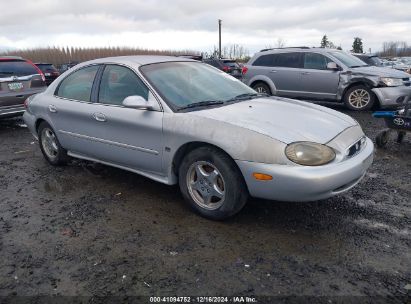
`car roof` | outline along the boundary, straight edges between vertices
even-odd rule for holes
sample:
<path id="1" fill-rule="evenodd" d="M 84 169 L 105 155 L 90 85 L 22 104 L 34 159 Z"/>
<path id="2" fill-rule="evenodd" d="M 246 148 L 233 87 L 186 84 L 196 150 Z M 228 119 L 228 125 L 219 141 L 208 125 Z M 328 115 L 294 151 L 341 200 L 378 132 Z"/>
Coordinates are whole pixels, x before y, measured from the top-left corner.
<path id="1" fill-rule="evenodd" d="M 145 55 L 136 55 L 134 56 L 122 56 L 102 58 L 97 59 L 81 63 L 80 65 L 82 66 L 90 64 L 107 63 L 115 63 L 135 65 L 143 65 L 156 63 L 167 62 L 179 62 L 183 61 L 194 62 L 198 61 L 182 57 L 172 56 L 167 56 Z"/>
<path id="2" fill-rule="evenodd" d="M 275 53 L 296 52 L 311 52 L 313 51 L 321 53 L 327 53 L 336 51 L 339 52 L 343 52 L 343 51 L 336 49 L 325 48 L 315 47 L 309 48 L 311 47 L 287 47 L 283 48 L 280 48 L 264 49 L 257 53 L 258 55 Z"/>
<path id="3" fill-rule="evenodd" d="M 18 56 L 0 56 L 0 60 L 11 60 L 9 59 L 14 60 L 24 60 L 22 57 Z"/>

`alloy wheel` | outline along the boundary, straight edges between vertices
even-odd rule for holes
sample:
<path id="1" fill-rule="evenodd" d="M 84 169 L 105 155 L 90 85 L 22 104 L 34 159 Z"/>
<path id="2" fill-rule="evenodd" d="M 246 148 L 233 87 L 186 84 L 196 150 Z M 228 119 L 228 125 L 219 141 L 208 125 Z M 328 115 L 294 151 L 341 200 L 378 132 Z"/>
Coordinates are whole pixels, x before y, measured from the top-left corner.
<path id="1" fill-rule="evenodd" d="M 371 100 L 371 98 L 370 94 L 367 90 L 363 89 L 357 89 L 350 93 L 348 100 L 350 104 L 352 107 L 357 109 L 361 109 L 367 106 Z"/>
<path id="2" fill-rule="evenodd" d="M 51 129 L 46 127 L 42 130 L 41 139 L 41 143 L 44 151 L 47 156 L 51 159 L 55 159 L 57 156 L 59 148 L 58 147 L 57 143 L 57 139 L 54 133 Z"/>
<path id="3" fill-rule="evenodd" d="M 194 200 L 196 204 L 205 209 L 210 210 L 215 210 L 219 208 L 223 205 L 225 197 L 225 182 L 219 170 L 214 165 L 209 162 L 203 161 L 197 161 L 190 166 L 187 172 L 186 181 L 190 196 Z"/>

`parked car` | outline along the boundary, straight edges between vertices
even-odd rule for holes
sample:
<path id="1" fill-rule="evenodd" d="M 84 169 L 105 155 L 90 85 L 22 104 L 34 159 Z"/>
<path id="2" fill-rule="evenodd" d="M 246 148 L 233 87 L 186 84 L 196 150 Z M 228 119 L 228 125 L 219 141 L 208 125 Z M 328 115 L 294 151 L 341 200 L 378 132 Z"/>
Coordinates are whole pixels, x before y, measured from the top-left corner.
<path id="1" fill-rule="evenodd" d="M 20 57 L 0 56 L 0 118 L 16 116 L 21 115 L 24 111 L 24 101 L 31 95 L 44 91 L 46 87 L 44 75 L 41 70 L 32 63 L 31 62 Z"/>
<path id="2" fill-rule="evenodd" d="M 35 64 L 43 73 L 45 77 L 47 86 L 51 84 L 59 75 L 60 77 L 60 73 L 53 64 L 47 63 L 35 63 Z"/>
<path id="3" fill-rule="evenodd" d="M 132 56 L 93 60 L 80 64 L 51 84 L 46 91 L 28 100 L 24 119 L 30 131 L 38 139 L 45 159 L 52 165 L 66 164 L 69 156 L 98 162 L 131 171 L 168 185 L 179 184 L 183 197 L 195 211 L 210 219 L 224 219 L 240 211 L 246 202 L 249 195 L 266 199 L 288 201 L 309 201 L 327 198 L 349 190 L 361 180 L 373 160 L 373 142 L 366 137 L 357 122 L 347 115 L 321 106 L 294 100 L 288 100 L 262 95 L 225 73 L 200 62 L 183 58 L 155 56 Z"/>
<path id="4" fill-rule="evenodd" d="M 211 58 L 207 59 L 204 59 L 203 62 L 213 66 L 227 73 L 236 78 L 241 78 L 242 76 L 242 68 L 235 60 L 229 59 L 220 59 Z"/>
<path id="5" fill-rule="evenodd" d="M 371 54 L 365 54 L 353 53 L 352 55 L 360 59 L 367 64 L 371 66 L 377 66 L 381 67 L 383 66 L 383 62 L 382 61 L 378 56 L 379 55 Z"/>
<path id="6" fill-rule="evenodd" d="M 60 74 L 61 74 L 77 65 L 79 63 L 77 62 L 71 62 L 69 63 L 65 63 L 60 65 L 59 70 Z"/>
<path id="7" fill-rule="evenodd" d="M 204 60 L 203 59 L 203 56 L 201 55 L 194 55 L 190 54 L 186 54 L 184 55 L 180 55 L 177 57 L 181 57 L 195 60 L 200 61 Z"/>
<path id="8" fill-rule="evenodd" d="M 322 100 L 342 102 L 351 110 L 370 110 L 376 102 L 383 107 L 396 105 L 404 100 L 411 92 L 411 84 L 410 75 L 400 71 L 379 67 L 369 66 L 359 59 L 350 54 L 338 50 L 321 48 L 303 48 L 272 49 L 259 52 L 247 63 L 243 78 L 244 82 L 259 92 L 281 96 L 312 100 Z"/>

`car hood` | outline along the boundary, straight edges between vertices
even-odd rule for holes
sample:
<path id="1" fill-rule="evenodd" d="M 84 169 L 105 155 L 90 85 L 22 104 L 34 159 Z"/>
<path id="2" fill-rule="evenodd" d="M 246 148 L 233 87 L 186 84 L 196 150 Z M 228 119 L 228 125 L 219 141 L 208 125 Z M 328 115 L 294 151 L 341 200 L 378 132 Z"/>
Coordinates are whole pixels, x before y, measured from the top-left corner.
<path id="1" fill-rule="evenodd" d="M 212 108 L 190 112 L 190 114 L 227 123 L 263 134 L 287 144 L 298 141 L 308 141 L 326 144 L 344 130 L 357 124 L 351 117 L 336 111 L 317 105 L 305 102 L 289 99 L 273 97 L 271 98 L 261 98 L 244 101 L 216 108 Z"/>
<path id="2" fill-rule="evenodd" d="M 367 67 L 363 67 L 353 68 L 350 69 L 351 72 L 356 74 L 358 73 L 373 76 L 385 77 L 400 78 L 409 78 L 410 74 L 391 68 L 384 67 L 368 66 Z"/>

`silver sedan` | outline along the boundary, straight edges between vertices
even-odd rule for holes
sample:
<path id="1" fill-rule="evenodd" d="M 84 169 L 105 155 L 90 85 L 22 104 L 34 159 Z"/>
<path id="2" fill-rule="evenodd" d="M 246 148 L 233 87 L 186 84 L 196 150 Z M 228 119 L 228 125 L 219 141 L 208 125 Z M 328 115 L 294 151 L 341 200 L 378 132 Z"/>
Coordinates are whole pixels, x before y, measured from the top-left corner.
<path id="1" fill-rule="evenodd" d="M 307 201 L 324 199 L 348 190 L 359 182 L 373 161 L 373 143 L 366 137 L 357 122 L 348 116 L 327 108 L 299 101 L 265 96 L 256 92 L 231 76 L 208 65 L 185 58 L 150 56 L 132 56 L 100 59 L 82 63 L 62 75 L 42 93 L 27 99 L 24 119 L 31 132 L 38 139 L 45 158 L 51 165 L 63 165 L 72 157 L 98 162 L 131 171 L 168 185 L 179 184 L 183 197 L 193 209 L 203 216 L 213 219 L 224 219 L 240 211 L 250 196 L 280 201 Z"/>

